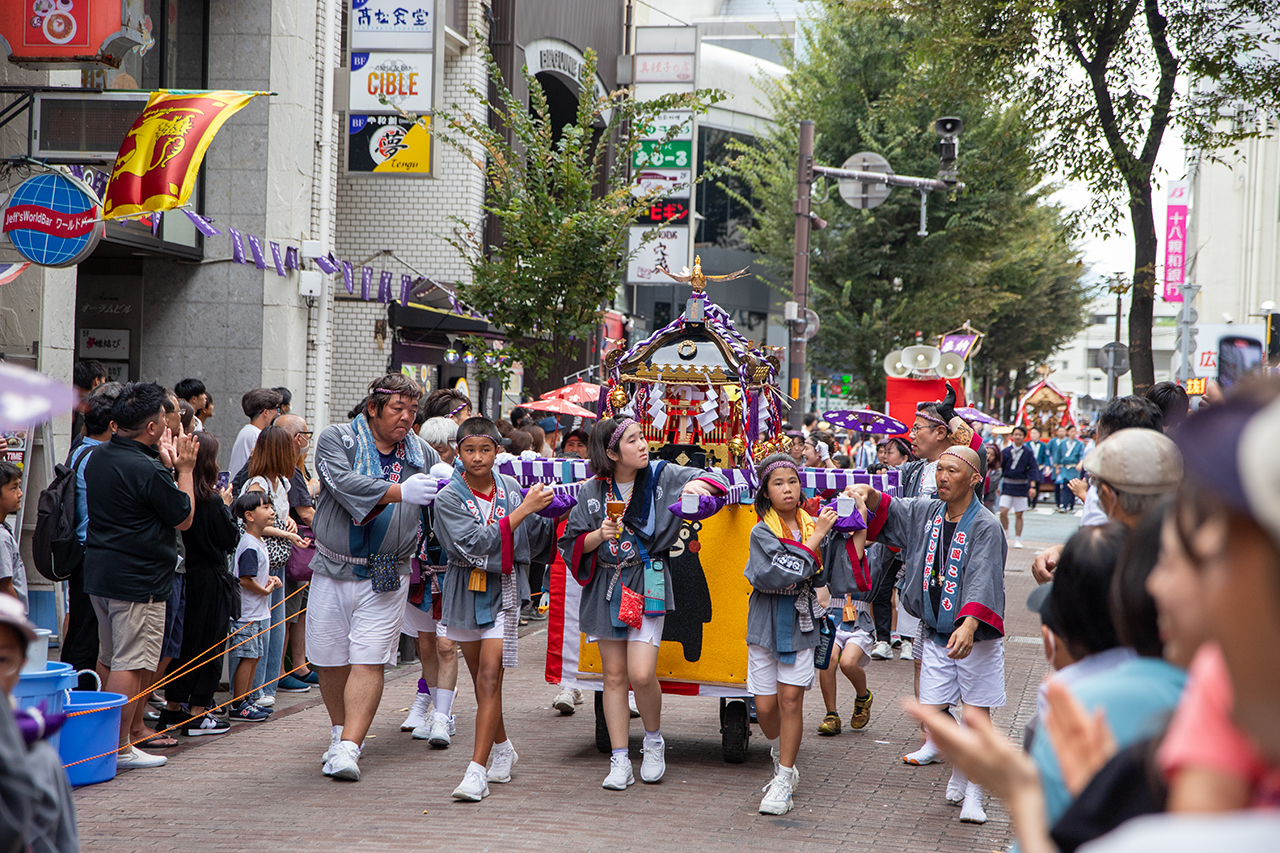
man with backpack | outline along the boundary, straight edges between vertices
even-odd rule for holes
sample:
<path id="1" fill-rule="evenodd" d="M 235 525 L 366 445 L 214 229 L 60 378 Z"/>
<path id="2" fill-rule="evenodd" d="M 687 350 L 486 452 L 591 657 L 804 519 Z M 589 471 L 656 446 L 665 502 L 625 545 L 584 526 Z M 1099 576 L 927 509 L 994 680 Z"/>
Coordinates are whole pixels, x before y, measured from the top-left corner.
<path id="1" fill-rule="evenodd" d="M 74 666 L 78 670 L 94 670 L 98 656 L 98 623 L 90 598 L 84 591 L 83 561 L 88 521 L 85 470 L 92 448 L 110 440 L 113 430 L 111 416 L 112 407 L 121 387 L 120 383 L 109 383 L 99 386 L 86 400 L 84 409 L 85 433 L 68 459 L 68 466 L 58 465 L 54 481 L 39 496 L 36 530 L 33 543 L 34 565 L 49 580 L 68 582 L 67 625 L 61 644 L 61 660 Z"/>

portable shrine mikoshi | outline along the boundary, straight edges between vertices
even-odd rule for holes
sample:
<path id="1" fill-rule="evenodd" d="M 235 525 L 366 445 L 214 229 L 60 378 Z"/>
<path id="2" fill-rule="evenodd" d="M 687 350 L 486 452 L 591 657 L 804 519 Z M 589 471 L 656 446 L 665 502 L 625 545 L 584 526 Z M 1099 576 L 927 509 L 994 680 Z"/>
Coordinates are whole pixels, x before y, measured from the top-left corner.
<path id="1" fill-rule="evenodd" d="M 720 470 L 732 483 L 726 505 L 715 514 L 685 523 L 670 556 L 676 610 L 666 618 L 657 668 L 664 694 L 719 698 L 723 755 L 729 763 L 745 761 L 748 739 L 746 618 L 751 587 L 743 575 L 751 529 L 757 521 L 751 503 L 755 487 L 754 460 L 789 447 L 783 416 L 787 402 L 778 389 L 779 352 L 750 342 L 735 329 L 727 313 L 696 288 L 682 316 L 628 349 L 612 351 L 606 359 L 607 374 L 599 406 L 602 416 L 626 414 L 643 425 L 653 458 Z M 546 681 L 596 691 L 596 746 L 607 754 L 609 743 L 601 702 L 602 676 L 598 649 L 578 632 L 578 588 L 559 561 L 551 567 Z M 881 474 L 833 469 L 803 469 L 802 482 L 809 490 L 830 491 L 861 481 L 896 494 L 897 472 Z M 587 474 L 583 463 L 552 460 L 510 462 L 512 473 L 524 481 L 571 483 Z"/>

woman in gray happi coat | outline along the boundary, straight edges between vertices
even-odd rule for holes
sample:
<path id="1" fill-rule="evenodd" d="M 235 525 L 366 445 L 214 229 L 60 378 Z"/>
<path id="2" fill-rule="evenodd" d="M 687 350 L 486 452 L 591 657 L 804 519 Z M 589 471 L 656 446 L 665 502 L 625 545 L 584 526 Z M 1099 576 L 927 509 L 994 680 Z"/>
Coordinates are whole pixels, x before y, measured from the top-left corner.
<path id="1" fill-rule="evenodd" d="M 647 442 L 639 422 L 606 418 L 594 427 L 588 448 L 594 478 L 584 484 L 558 544 L 568 569 L 583 588 L 579 613 L 579 628 L 600 649 L 604 679 L 604 711 L 613 751 L 610 771 L 602 787 L 621 791 L 635 782 L 627 748 L 629 717 L 627 694 L 630 683 L 646 732 L 640 778 L 647 782 L 658 782 L 665 771 L 664 746 L 661 736 L 661 689 L 655 672 L 665 613 L 675 610 L 668 554 L 678 535 L 681 520 L 666 508 L 683 494 L 711 495 L 723 493 L 729 484 L 721 475 L 665 462 L 649 462 Z M 608 514 L 609 501 L 625 507 L 619 519 Z"/>

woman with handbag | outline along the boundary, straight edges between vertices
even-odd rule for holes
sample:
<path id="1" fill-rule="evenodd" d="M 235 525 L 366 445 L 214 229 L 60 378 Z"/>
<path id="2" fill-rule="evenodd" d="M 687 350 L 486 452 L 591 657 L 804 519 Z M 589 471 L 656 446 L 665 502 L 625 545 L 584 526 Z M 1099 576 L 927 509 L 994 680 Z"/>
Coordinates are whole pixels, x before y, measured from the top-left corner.
<path id="1" fill-rule="evenodd" d="M 253 685 L 255 692 L 250 699 L 263 708 L 274 706 L 283 657 L 286 613 L 281 605 L 285 597 L 284 582 L 286 567 L 294 546 L 305 548 L 311 543 L 299 535 L 296 522 L 290 517 L 289 482 L 296 468 L 297 454 L 293 438 L 279 426 L 269 426 L 260 433 L 247 463 L 248 478 L 241 493 L 257 491 L 265 493 L 272 504 L 275 515 L 275 524 L 265 529 L 263 539 L 270 556 L 270 575 L 281 578 L 281 584 L 272 591 L 268 621 L 271 626 L 268 636 L 266 656 L 256 669 Z"/>
<path id="2" fill-rule="evenodd" d="M 191 527 L 182 533 L 186 554 L 186 597 L 183 618 L 184 627 L 180 656 L 170 664 L 170 671 L 177 674 L 165 687 L 166 708 L 161 714 L 160 729 L 182 724 L 177 731 L 186 736 L 218 735 L 227 732 L 230 724 L 207 713 L 219 685 L 228 624 L 238 613 L 239 597 L 238 584 L 228 572 L 227 561 L 239 541 L 240 534 L 228 508 L 233 498 L 230 487 L 218 490 L 218 441 L 210 433 L 196 433 L 199 446 L 193 477 L 195 505 Z M 189 713 L 182 711 L 181 704 L 188 704 Z"/>

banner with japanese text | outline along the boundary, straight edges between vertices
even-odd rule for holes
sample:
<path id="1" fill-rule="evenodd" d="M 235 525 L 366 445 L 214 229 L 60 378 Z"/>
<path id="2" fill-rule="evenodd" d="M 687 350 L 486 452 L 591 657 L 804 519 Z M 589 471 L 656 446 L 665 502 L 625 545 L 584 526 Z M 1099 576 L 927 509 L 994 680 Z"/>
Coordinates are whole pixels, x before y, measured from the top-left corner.
<path id="1" fill-rule="evenodd" d="M 1165 231 L 1165 256 L 1163 298 L 1166 302 L 1179 303 L 1183 301 L 1181 286 L 1186 283 L 1186 241 L 1189 192 L 1189 181 L 1175 181 L 1170 183 L 1169 189 Z"/>

